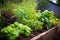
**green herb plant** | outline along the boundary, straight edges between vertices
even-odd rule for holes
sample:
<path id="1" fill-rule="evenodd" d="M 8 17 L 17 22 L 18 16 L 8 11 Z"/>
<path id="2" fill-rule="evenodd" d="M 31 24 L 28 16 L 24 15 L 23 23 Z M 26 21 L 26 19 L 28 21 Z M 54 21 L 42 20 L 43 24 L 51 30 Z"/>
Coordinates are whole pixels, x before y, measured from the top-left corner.
<path id="1" fill-rule="evenodd" d="M 17 37 L 22 35 L 28 37 L 30 34 L 31 30 L 28 26 L 21 24 L 20 24 L 17 22 L 15 22 L 15 23 L 8 26 L 2 29 L 1 28 L 0 35 L 3 39 L 5 36 L 7 40 L 15 40 L 16 37 L 17 39 Z"/>
<path id="2" fill-rule="evenodd" d="M 45 26 L 42 28 L 46 28 L 44 27 L 48 28 L 48 29 L 52 27 L 52 26 L 56 26 L 58 23 L 59 22 L 55 19 L 58 19 L 54 16 L 54 12 L 46 10 L 39 15 L 41 16 L 38 15 L 37 17 L 39 21 L 43 22 L 43 26 Z"/>

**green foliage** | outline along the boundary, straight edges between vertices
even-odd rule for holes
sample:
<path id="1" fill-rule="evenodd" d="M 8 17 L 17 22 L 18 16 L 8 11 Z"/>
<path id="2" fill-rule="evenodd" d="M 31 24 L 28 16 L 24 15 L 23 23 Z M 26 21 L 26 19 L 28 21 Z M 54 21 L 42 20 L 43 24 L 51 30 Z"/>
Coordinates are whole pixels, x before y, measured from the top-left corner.
<path id="1" fill-rule="evenodd" d="M 35 0 L 2 0 L 4 1 L 4 5 L 1 4 L 0 6 L 0 10 L 4 10 L 9 11 L 9 10 L 13 11 L 14 9 L 12 8 L 16 8 L 15 7 L 17 8 L 21 6 L 24 7 L 23 5 L 27 5 L 33 8 L 37 7 L 36 6 L 36 4 Z M 21 1 L 23 2 L 20 2 Z M 17 7 L 16 7 L 16 6 L 17 6 Z"/>
<path id="2" fill-rule="evenodd" d="M 54 25 L 54 27 L 57 23 L 56 17 L 54 16 L 54 12 L 46 10 L 40 14 L 40 17 L 38 14 L 38 19 L 45 24 L 42 26 L 50 28 Z"/>
<path id="3" fill-rule="evenodd" d="M 28 26 L 34 30 L 37 31 L 38 30 L 42 30 L 43 26 L 43 23 L 37 20 L 26 20 L 26 19 L 21 22 L 21 23 Z"/>
<path id="4" fill-rule="evenodd" d="M 54 26 L 57 25 L 56 17 L 54 16 L 54 12 L 51 11 L 47 11 L 47 10 L 41 13 L 40 12 L 36 12 L 35 7 L 36 7 L 36 4 L 34 0 L 25 0 L 23 2 L 20 3 L 15 3 L 17 1 L 15 0 L 15 2 L 13 2 L 10 0 L 10 2 L 7 1 L 8 3 L 5 5 L 6 6 L 0 7 L 0 10 L 5 10 L 9 12 L 3 12 L 2 16 L 3 15 L 3 17 L 1 16 L 1 14 L 0 14 L 0 28 L 2 24 L 4 26 L 3 22 L 4 22 L 3 17 L 4 17 L 4 19 L 9 21 L 4 21 L 7 22 L 9 24 L 9 26 L 5 27 L 4 28 L 0 29 L 0 35 L 1 37 L 6 37 L 7 38 L 7 40 L 15 40 L 16 37 L 18 37 L 20 35 L 20 36 L 22 35 L 28 37 L 30 35 L 30 32 L 33 31 L 31 30 L 31 27 L 33 30 L 37 31 L 37 30 L 41 30 L 46 27 L 46 28 L 51 28 L 54 25 Z M 11 20 L 13 20 L 12 22 L 14 21 L 14 16 L 17 16 L 17 22 L 14 23 L 14 24 L 9 24 L 11 22 Z M 43 1 L 43 6 L 41 2 L 41 7 L 42 7 L 47 5 L 45 5 L 46 2 L 45 1 L 47 0 L 44 1 L 42 0 Z M 12 13 L 14 13 L 14 16 L 9 14 L 10 13 L 9 11 L 11 11 Z M 21 24 L 18 24 L 21 23 Z M 6 13 L 8 13 L 6 14 Z M 18 22 L 20 22 L 18 23 Z M 23 24 L 25 24 L 23 25 Z M 30 26 L 28 27 L 28 26 Z M 19 1 L 19 0 L 18 0 Z M 11 3 L 10 2 L 11 2 Z M 45 3 L 44 3 L 45 2 Z M 8 18 L 7 18 L 8 17 Z M 12 17 L 13 17 L 13 18 Z M 29 28 L 30 27 L 30 28 Z"/>
<path id="5" fill-rule="evenodd" d="M 0 6 L 0 10 L 12 11 L 15 15 L 16 16 L 18 17 L 18 22 L 22 22 L 20 21 L 24 19 L 29 19 L 34 20 L 37 18 L 35 17 L 36 9 L 35 11 L 36 4 L 35 0 L 23 0 L 23 2 L 21 3 L 17 3 L 17 4 L 13 2 L 9 2 L 4 6 L 1 8 Z M 10 1 L 11 1 L 12 0 L 10 0 Z M 17 0 L 15 0 L 15 1 L 16 1 Z"/>
<path id="6" fill-rule="evenodd" d="M 20 23 L 24 24 L 24 25 L 27 25 L 33 29 L 35 30 L 41 30 L 43 28 L 41 27 L 41 22 L 40 21 L 38 21 L 37 17 L 36 17 L 36 10 L 35 10 L 36 4 L 34 0 L 28 0 L 26 1 L 26 0 L 21 3 L 18 4 L 13 4 L 15 6 L 13 7 L 13 12 L 15 14 L 15 16 L 17 16 L 18 20 L 17 20 Z M 32 19 L 33 21 L 31 21 Z M 32 23 L 30 24 L 30 22 Z M 37 25 L 39 25 L 38 27 Z M 34 27 L 36 28 L 34 29 Z M 34 21 L 34 20 L 36 20 Z M 29 20 L 30 20 L 30 21 Z M 27 22 L 26 22 L 27 21 Z M 37 21 L 38 21 L 38 22 Z M 40 23 L 39 22 L 40 22 Z M 33 24 L 34 23 L 34 24 Z M 36 24 L 36 25 L 35 24 Z M 33 26 L 32 26 L 33 25 Z M 37 26 L 37 27 L 36 26 Z M 40 28 L 39 28 L 40 27 Z M 37 29 L 36 29 L 37 28 Z"/>
<path id="7" fill-rule="evenodd" d="M 28 26 L 21 24 L 20 24 L 17 22 L 15 22 L 15 23 L 8 26 L 2 29 L 1 29 L 0 33 L 0 37 L 6 37 L 7 40 L 16 40 L 14 39 L 20 35 L 21 36 L 22 35 L 28 37 L 30 34 L 31 30 Z"/>
<path id="8" fill-rule="evenodd" d="M 13 10 L 14 13 L 18 18 L 19 23 L 22 19 L 26 19 L 35 20 L 36 19 L 35 14 L 36 13 L 34 5 L 29 3 L 24 2 L 24 3 L 19 4 L 19 7 L 17 4 Z"/>
<path id="9" fill-rule="evenodd" d="M 6 26 L 8 27 L 3 28 L 1 31 L 2 34 L 0 34 L 1 36 L 6 37 L 7 37 L 7 40 L 15 40 L 15 38 L 19 36 L 19 32 L 15 29 L 17 28 L 13 28 L 10 26 Z"/>
<path id="10" fill-rule="evenodd" d="M 7 4 L 0 9 L 1 10 L 12 11 L 13 12 L 16 17 L 17 15 L 18 20 L 16 20 L 20 23 L 25 24 L 23 25 L 28 25 L 30 27 L 35 30 L 40 30 L 42 29 L 42 25 L 40 21 L 39 22 L 36 16 L 36 9 L 35 11 L 36 4 L 35 0 L 24 0 L 23 2 L 19 3 L 15 3 L 10 0 L 10 2 L 7 1 Z M 12 25 L 14 26 L 13 23 Z M 31 21 L 32 20 L 34 21 Z M 26 21 L 27 21 L 27 22 L 26 23 Z M 31 24 L 30 25 L 30 23 L 31 23 Z M 36 26 L 37 26 L 37 27 L 36 28 Z M 35 26 L 35 29 L 34 28 Z"/>
<path id="11" fill-rule="evenodd" d="M 31 31 L 31 30 L 28 26 L 21 24 L 20 24 L 17 22 L 15 22 L 14 25 L 15 25 L 17 30 L 19 31 L 20 35 L 24 35 L 22 36 L 26 35 L 24 36 L 29 36 Z"/>
<path id="12" fill-rule="evenodd" d="M 24 4 L 26 5 L 22 5 L 25 7 L 20 6 L 19 8 L 14 10 L 15 14 L 18 18 L 18 22 L 22 23 L 22 24 L 26 25 L 35 30 L 42 30 L 42 23 L 39 21 L 38 20 L 36 16 L 36 12 L 34 8 L 31 7 L 33 6 L 28 6 L 28 4 Z"/>

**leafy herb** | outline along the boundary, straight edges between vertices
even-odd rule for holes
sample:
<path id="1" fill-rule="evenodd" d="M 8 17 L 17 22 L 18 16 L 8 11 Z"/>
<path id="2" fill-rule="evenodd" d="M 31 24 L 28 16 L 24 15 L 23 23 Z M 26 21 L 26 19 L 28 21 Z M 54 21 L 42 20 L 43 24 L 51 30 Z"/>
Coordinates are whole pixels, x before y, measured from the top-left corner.
<path id="1" fill-rule="evenodd" d="M 0 37 L 2 37 L 2 38 L 6 37 L 7 40 L 16 40 L 14 39 L 20 35 L 21 36 L 22 35 L 28 37 L 30 34 L 31 30 L 28 26 L 21 24 L 17 23 L 19 22 L 14 22 L 16 23 L 10 25 L 6 27 L 1 29 L 0 33 Z"/>
<path id="2" fill-rule="evenodd" d="M 38 20 L 44 23 L 43 25 L 45 29 L 45 27 L 48 28 L 46 27 L 51 28 L 53 26 L 57 25 L 58 23 L 59 22 L 55 19 L 58 19 L 54 16 L 54 12 L 46 10 L 40 14 L 40 17 L 38 14 Z"/>

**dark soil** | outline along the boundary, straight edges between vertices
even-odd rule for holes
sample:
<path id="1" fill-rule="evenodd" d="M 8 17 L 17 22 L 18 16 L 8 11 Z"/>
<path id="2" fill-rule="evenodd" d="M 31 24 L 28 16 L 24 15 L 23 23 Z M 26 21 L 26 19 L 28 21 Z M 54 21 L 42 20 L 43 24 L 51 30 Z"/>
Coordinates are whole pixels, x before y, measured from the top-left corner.
<path id="1" fill-rule="evenodd" d="M 46 31 L 48 30 L 43 30 L 41 31 L 32 31 L 29 37 L 20 36 L 15 39 L 17 40 L 30 40 L 32 38 L 45 31 Z"/>

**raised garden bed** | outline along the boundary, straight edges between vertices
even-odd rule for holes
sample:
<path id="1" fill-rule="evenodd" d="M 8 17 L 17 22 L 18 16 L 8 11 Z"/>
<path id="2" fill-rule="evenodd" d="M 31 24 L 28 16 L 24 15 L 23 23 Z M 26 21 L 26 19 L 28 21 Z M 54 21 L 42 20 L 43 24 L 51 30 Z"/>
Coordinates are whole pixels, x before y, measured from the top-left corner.
<path id="1" fill-rule="evenodd" d="M 20 36 L 15 39 L 18 40 L 60 40 L 59 36 L 60 38 L 60 27 L 54 27 L 48 30 L 36 31 L 32 31 L 30 36 L 28 37 Z M 7 40 L 4 38 L 5 39 L 1 38 L 0 38 L 2 40 Z"/>
<path id="2" fill-rule="evenodd" d="M 21 36 L 17 38 L 17 40 L 57 40 L 57 39 L 60 40 L 58 36 L 59 36 L 59 30 L 60 30 L 60 28 L 59 27 L 54 27 L 46 31 L 46 30 L 43 30 L 42 32 L 40 31 L 37 32 L 36 31 L 31 33 L 30 37 L 27 38 L 27 37 L 23 37 Z M 43 32 L 43 33 L 42 33 Z"/>
<path id="3" fill-rule="evenodd" d="M 30 37 L 26 38 L 26 37 L 21 37 L 21 36 L 17 38 L 17 40 L 60 40 L 59 36 L 60 37 L 60 27 L 54 27 L 48 30 L 48 31 L 45 30 L 45 32 L 42 31 L 44 33 L 41 33 L 41 31 L 38 32 L 33 32 L 33 33 L 31 33 Z M 39 32 L 40 32 L 40 33 Z M 35 35 L 34 35 L 35 34 Z"/>
<path id="4" fill-rule="evenodd" d="M 53 28 L 47 31 L 42 33 L 31 39 L 32 40 L 49 40 L 47 39 L 52 40 L 56 29 L 58 28 L 54 27 Z M 52 36 L 51 37 L 51 35 L 52 35 Z"/>
<path id="5" fill-rule="evenodd" d="M 59 36 L 60 38 L 60 27 L 53 27 L 53 28 L 47 31 L 42 33 L 31 39 L 32 40 L 60 40 Z"/>
<path id="6" fill-rule="evenodd" d="M 27 37 L 23 37 L 21 36 L 17 38 L 17 40 L 57 40 L 57 39 L 60 40 L 59 36 L 60 37 L 59 33 L 60 33 L 60 28 L 57 27 L 53 27 L 52 29 L 49 29 L 48 31 L 44 30 L 42 31 L 42 32 L 40 31 L 37 32 L 36 31 L 31 33 L 30 37 L 27 38 Z M 45 31 L 44 33 L 43 31 Z M 5 40 L 4 38 L 3 40 Z M 43 33 L 42 33 L 43 32 Z M 1 40 L 2 40 L 2 39 Z"/>
<path id="7" fill-rule="evenodd" d="M 57 27 L 53 27 L 53 26 L 57 26 L 58 24 L 58 20 L 55 16 L 54 12 L 46 10 L 44 12 L 40 12 L 40 10 L 37 10 L 37 13 L 34 6 L 36 6 L 34 1 L 34 4 L 32 0 L 30 1 L 32 2 L 28 1 L 25 3 L 26 2 L 22 3 L 16 3 L 14 2 L 10 3 L 10 2 L 6 4 L 6 9 L 5 7 L 3 4 L 4 7 L 1 8 L 1 12 L 0 17 L 1 18 L 0 23 L 0 37 L 1 39 L 0 40 L 46 40 L 51 39 L 49 40 L 55 39 L 53 38 L 60 39 L 57 37 L 58 31 L 56 31 L 57 29 Z M 53 34 L 52 37 L 49 35 Z M 56 33 L 56 34 L 53 33 L 57 32 Z M 56 36 L 56 37 L 53 36 L 57 35 Z M 50 30 L 45 30 L 48 29 Z M 31 6 L 30 4 L 31 2 Z M 13 7 L 12 5 L 13 3 Z M 44 2 L 45 2 L 45 1 L 44 0 Z M 25 6 L 25 4 L 26 4 L 26 5 Z M 43 6 L 44 6 L 44 5 L 43 4 Z M 12 8 L 11 9 L 11 7 L 12 7 Z M 15 9 L 16 9 L 16 10 L 15 11 Z M 52 28 L 52 29 L 51 30 L 51 28 Z M 39 31 L 38 32 L 38 30 L 39 30 Z M 49 38 L 48 39 L 48 37 L 49 37 Z M 51 37 L 51 38 L 50 39 L 50 37 Z"/>
<path id="8" fill-rule="evenodd" d="M 55 25 L 55 22 L 58 20 L 54 19 L 55 17 L 54 17 L 54 14 L 52 12 L 50 14 L 48 14 L 50 12 L 46 10 L 46 11 L 43 12 L 47 12 L 47 14 L 44 13 L 42 14 L 44 19 L 43 23 L 44 22 L 43 27 L 44 27 L 43 29 L 41 29 L 41 25 L 39 24 L 39 27 L 37 23 L 35 24 L 35 25 L 32 24 L 33 25 L 33 31 L 31 32 L 30 36 L 28 37 L 29 34 L 30 33 L 31 29 L 28 26 L 21 24 L 20 23 L 16 22 L 12 24 L 11 24 L 5 28 L 4 28 L 1 30 L 2 35 L 4 36 L 4 38 L 1 38 L 1 40 L 8 40 L 5 38 L 7 35 L 5 35 L 5 34 L 10 34 L 9 36 L 12 38 L 13 35 L 16 36 L 14 39 L 16 38 L 16 40 L 37 40 L 37 39 L 40 40 L 40 37 L 42 37 L 42 39 L 41 40 L 43 40 L 45 38 L 44 35 L 46 35 L 46 40 L 47 38 L 49 39 L 50 38 L 51 39 L 50 37 L 51 37 L 51 36 L 48 36 L 53 33 L 54 34 L 55 32 L 56 27 L 53 27 L 53 28 L 51 27 L 53 25 L 49 26 L 50 22 L 47 21 L 50 21 L 48 20 L 48 17 L 50 18 L 51 14 L 53 14 L 52 16 L 54 17 L 53 19 L 55 20 L 53 20 L 51 18 L 52 24 L 54 24 Z M 41 30 L 39 31 L 38 30 L 34 30 L 34 27 L 38 27 L 38 29 L 40 28 Z M 46 15 L 48 15 L 48 17 L 45 17 Z M 54 35 L 52 35 L 52 39 Z M 49 29 L 49 30 L 46 30 L 46 29 Z M 16 34 L 19 34 L 16 36 Z M 4 15 L 6 14 L 4 13 Z M 45 16 L 43 14 L 45 14 Z M 40 20 L 41 22 L 42 20 Z M 32 22 L 34 22 L 33 20 Z M 46 28 L 45 30 L 44 28 Z M 51 30 L 50 28 L 52 28 Z M 19 33 L 21 33 L 21 35 Z M 27 33 L 26 35 L 25 33 Z M 7 38 L 9 38 L 8 36 Z M 38 21 L 38 22 L 40 22 Z M 53 21 L 55 21 L 53 22 Z M 10 29 L 10 28 L 12 28 Z M 22 29 L 22 28 L 24 28 Z M 14 29 L 16 29 L 14 30 Z M 8 31 L 8 30 L 10 30 Z M 11 31 L 11 30 L 13 30 Z M 8 32 L 6 33 L 6 32 Z M 13 32 L 15 32 L 13 33 Z M 12 36 L 11 35 L 12 34 Z M 20 35 L 18 36 L 18 35 Z M 41 19 L 41 18 L 40 18 Z M 47 23 L 47 24 L 46 24 Z M 36 24 L 37 24 L 37 25 Z M 48 24 L 48 25 L 47 25 Z M 22 26 L 21 26 L 22 25 Z M 36 25 L 36 26 L 35 26 Z M 45 27 L 44 27 L 45 26 Z M 47 27 L 48 26 L 48 27 Z M 36 29 L 36 28 L 35 28 Z M 12 33 L 11 33 L 12 32 Z M 17 33 L 16 33 L 17 32 Z M 11 33 L 11 34 L 10 33 Z M 16 34 L 15 33 L 16 33 Z M 48 33 L 48 34 L 47 34 Z M 3 34 L 4 34 L 4 35 Z M 46 34 L 47 34 L 47 35 Z M 4 35 L 5 35 L 5 36 Z M 26 36 L 27 36 L 27 37 Z M 16 37 L 17 37 L 17 38 Z M 36 37 L 36 38 L 35 38 Z M 49 38 L 48 37 L 49 37 Z"/>

